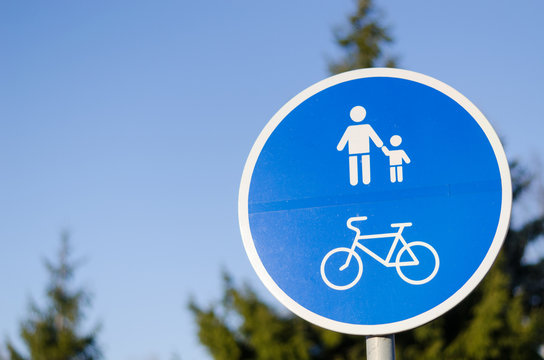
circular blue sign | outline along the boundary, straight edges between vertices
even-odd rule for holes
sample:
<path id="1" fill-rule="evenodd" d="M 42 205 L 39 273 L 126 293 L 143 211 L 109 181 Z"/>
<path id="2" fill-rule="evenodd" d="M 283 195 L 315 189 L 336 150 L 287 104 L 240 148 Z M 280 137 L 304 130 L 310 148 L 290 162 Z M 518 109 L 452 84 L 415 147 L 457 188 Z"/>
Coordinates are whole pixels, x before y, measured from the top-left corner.
<path id="1" fill-rule="evenodd" d="M 328 78 L 303 91 L 287 103 L 268 123 L 254 144 L 243 172 L 239 197 L 239 221 L 245 249 L 259 277 L 278 300 L 296 314 L 317 325 L 340 332 L 365 335 L 394 333 L 416 327 L 445 313 L 470 293 L 487 273 L 499 251 L 508 229 L 512 200 L 511 182 L 507 159 L 496 133 L 480 111 L 466 98 L 448 85 L 424 75 L 404 70 L 376 68 L 352 71 Z"/>

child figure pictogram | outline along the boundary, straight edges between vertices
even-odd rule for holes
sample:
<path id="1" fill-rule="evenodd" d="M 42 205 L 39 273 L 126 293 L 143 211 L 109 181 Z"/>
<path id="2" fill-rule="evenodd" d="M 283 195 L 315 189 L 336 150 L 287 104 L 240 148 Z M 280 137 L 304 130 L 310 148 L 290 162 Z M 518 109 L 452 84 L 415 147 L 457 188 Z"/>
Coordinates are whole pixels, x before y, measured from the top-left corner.
<path id="1" fill-rule="evenodd" d="M 392 183 L 399 182 L 403 182 L 403 172 L 402 167 L 403 163 L 410 164 L 410 159 L 404 150 L 399 149 L 395 150 L 390 150 L 384 145 L 381 149 L 385 155 L 389 157 L 390 167 L 390 180 Z M 395 135 L 390 138 L 390 144 L 394 147 L 398 147 L 402 143 L 402 139 L 399 135 Z"/>

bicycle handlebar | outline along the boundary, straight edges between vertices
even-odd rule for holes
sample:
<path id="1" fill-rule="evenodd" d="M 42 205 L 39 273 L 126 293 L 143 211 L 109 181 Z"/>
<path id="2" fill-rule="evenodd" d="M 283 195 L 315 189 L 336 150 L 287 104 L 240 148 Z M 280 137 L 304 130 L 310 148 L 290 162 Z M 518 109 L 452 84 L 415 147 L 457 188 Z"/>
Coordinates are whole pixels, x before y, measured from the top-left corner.
<path id="1" fill-rule="evenodd" d="M 362 221 L 367 220 L 367 216 L 359 216 L 357 217 L 352 217 L 347 220 L 347 227 L 352 230 L 356 232 L 358 237 L 360 234 L 360 229 L 352 225 L 353 222 L 356 221 Z"/>
<path id="2" fill-rule="evenodd" d="M 368 219 L 368 217 L 366 216 L 359 216 L 355 217 L 352 217 L 347 220 L 347 227 L 352 230 L 356 232 L 358 237 L 360 234 L 360 229 L 352 224 L 353 222 L 358 221 L 363 221 Z M 401 228 L 413 226 L 411 222 L 407 222 L 405 223 L 393 223 L 392 222 L 391 227 L 396 228 Z"/>
<path id="3" fill-rule="evenodd" d="M 368 219 L 367 216 L 359 216 L 357 217 L 352 217 L 347 220 L 347 223 L 348 227 L 353 223 L 351 222 L 358 221 L 363 221 Z"/>
<path id="4" fill-rule="evenodd" d="M 391 224 L 391 227 L 407 227 L 412 226 L 412 223 L 410 222 L 406 222 L 408 223 L 395 223 Z"/>

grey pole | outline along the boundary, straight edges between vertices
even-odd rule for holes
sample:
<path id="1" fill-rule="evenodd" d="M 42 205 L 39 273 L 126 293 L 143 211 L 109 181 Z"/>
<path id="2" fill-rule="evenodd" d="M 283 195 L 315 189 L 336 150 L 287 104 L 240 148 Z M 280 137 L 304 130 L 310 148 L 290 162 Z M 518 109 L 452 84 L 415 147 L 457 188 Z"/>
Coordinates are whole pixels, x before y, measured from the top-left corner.
<path id="1" fill-rule="evenodd" d="M 395 360 L 395 345 L 394 334 L 390 335 L 376 336 L 366 336 L 366 344 L 367 360 Z"/>

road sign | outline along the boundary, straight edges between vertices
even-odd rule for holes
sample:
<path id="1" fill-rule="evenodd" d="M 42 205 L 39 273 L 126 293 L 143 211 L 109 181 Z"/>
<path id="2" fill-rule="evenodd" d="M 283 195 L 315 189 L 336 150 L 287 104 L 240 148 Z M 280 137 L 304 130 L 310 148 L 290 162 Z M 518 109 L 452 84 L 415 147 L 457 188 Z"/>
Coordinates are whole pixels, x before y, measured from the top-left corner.
<path id="1" fill-rule="evenodd" d="M 416 327 L 445 313 L 470 293 L 486 274 L 498 253 L 508 229 L 512 201 L 511 182 L 507 160 L 497 135 L 481 112 L 464 96 L 444 83 L 424 75 L 404 70 L 379 68 L 357 70 L 330 77 L 301 92 L 280 109 L 268 123 L 253 146 L 244 169 L 239 194 L 239 221 L 245 249 L 256 272 L 267 288 L 280 302 L 300 317 L 325 328 L 350 334 L 375 335 L 394 333 Z"/>

